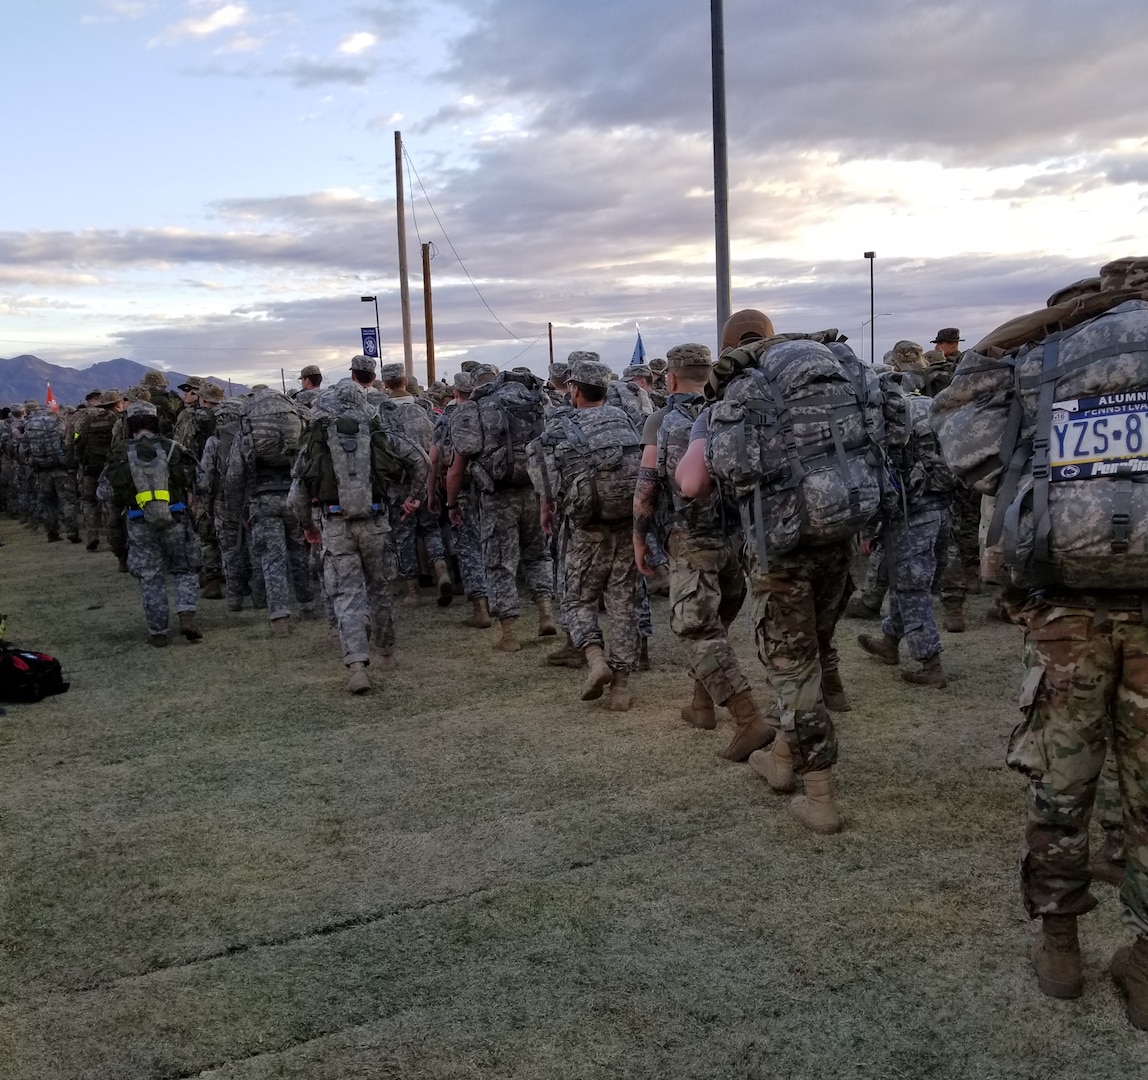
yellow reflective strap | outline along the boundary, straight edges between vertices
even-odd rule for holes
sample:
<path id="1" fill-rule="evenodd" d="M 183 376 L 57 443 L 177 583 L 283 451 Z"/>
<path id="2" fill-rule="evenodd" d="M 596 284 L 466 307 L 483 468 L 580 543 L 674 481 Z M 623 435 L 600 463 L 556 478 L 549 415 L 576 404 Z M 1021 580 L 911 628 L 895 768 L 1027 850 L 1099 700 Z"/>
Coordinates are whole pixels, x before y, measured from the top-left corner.
<path id="1" fill-rule="evenodd" d="M 162 490 L 147 491 L 136 494 L 137 506 L 141 508 L 150 501 L 159 500 L 170 502 L 170 491 Z"/>

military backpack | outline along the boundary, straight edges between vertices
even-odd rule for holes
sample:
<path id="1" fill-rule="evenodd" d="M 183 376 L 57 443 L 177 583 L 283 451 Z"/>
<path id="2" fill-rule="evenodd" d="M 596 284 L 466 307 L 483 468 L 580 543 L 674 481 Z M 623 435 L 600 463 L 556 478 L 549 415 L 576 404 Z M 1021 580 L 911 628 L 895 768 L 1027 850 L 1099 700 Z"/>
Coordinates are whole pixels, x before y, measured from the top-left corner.
<path id="1" fill-rule="evenodd" d="M 25 420 L 22 446 L 28 462 L 36 469 L 48 469 L 62 467 L 65 463 L 63 433 L 57 415 L 53 412 L 45 410 L 31 415 Z"/>
<path id="2" fill-rule="evenodd" d="M 257 470 L 289 470 L 298 452 L 303 429 L 302 419 L 296 405 L 282 393 L 268 389 L 258 391 L 250 398 L 244 410 L 240 426 Z"/>
<path id="3" fill-rule="evenodd" d="M 172 508 L 170 459 L 175 451 L 176 443 L 147 436 L 142 436 L 128 441 L 126 445 L 126 456 L 135 493 L 134 497 L 135 507 L 129 507 L 128 515 L 130 519 L 140 513 L 145 522 L 154 529 L 162 530 L 172 526 L 171 512 Z"/>
<path id="4" fill-rule="evenodd" d="M 451 419 L 451 440 L 456 451 L 468 459 L 472 479 L 479 490 L 488 491 L 529 486 L 530 478 L 527 466 L 527 447 L 542 433 L 545 403 L 540 381 L 534 375 L 504 370 L 493 382 L 477 387 L 468 401 L 459 405 Z"/>

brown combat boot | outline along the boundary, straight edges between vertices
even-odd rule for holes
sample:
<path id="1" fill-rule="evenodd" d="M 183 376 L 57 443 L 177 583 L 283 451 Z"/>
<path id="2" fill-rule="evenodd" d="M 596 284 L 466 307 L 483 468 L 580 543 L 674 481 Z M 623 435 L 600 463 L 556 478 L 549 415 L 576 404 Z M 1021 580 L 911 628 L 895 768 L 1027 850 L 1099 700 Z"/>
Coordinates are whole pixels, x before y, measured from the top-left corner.
<path id="1" fill-rule="evenodd" d="M 372 645 L 370 650 L 375 664 L 383 671 L 394 671 L 396 667 L 396 662 L 392 650 Z"/>
<path id="2" fill-rule="evenodd" d="M 750 768 L 765 781 L 773 791 L 781 793 L 792 793 L 796 787 L 796 778 L 793 770 L 790 750 L 784 734 L 779 732 L 771 746 L 767 749 L 757 750 L 749 756 Z"/>
<path id="3" fill-rule="evenodd" d="M 649 638 L 641 638 L 640 651 L 637 667 L 638 671 L 649 671 L 651 667 L 649 656 L 648 646 Z"/>
<path id="4" fill-rule="evenodd" d="M 743 690 L 734 695 L 724 703 L 734 719 L 736 727 L 730 743 L 717 754 L 727 760 L 738 762 L 747 760 L 755 751 L 767 746 L 776 738 L 777 728 L 770 724 L 757 705 L 750 690 Z"/>
<path id="5" fill-rule="evenodd" d="M 435 559 L 433 565 L 433 569 L 438 594 L 436 604 L 441 607 L 449 606 L 453 602 L 454 588 L 446 561 L 442 559 Z"/>
<path id="6" fill-rule="evenodd" d="M 372 688 L 367 674 L 365 661 L 351 662 L 347 667 L 349 675 L 345 690 L 353 694 L 362 694 L 367 692 Z"/>
<path id="7" fill-rule="evenodd" d="M 289 617 L 283 617 L 270 620 L 270 628 L 272 636 L 278 638 L 287 638 L 290 634 L 290 630 Z"/>
<path id="8" fill-rule="evenodd" d="M 98 551 L 99 545 L 99 536 L 89 539 L 86 545 L 86 550 L 90 552 Z"/>
<path id="9" fill-rule="evenodd" d="M 412 578 L 404 579 L 404 586 L 405 594 L 401 601 L 404 606 L 412 608 L 420 606 L 421 602 L 418 579 L 418 577 Z"/>
<path id="10" fill-rule="evenodd" d="M 203 635 L 195 620 L 195 612 L 179 612 L 180 633 L 190 642 L 195 642 L 201 640 Z"/>
<path id="11" fill-rule="evenodd" d="M 478 628 L 491 628 L 492 622 L 486 597 L 482 597 L 472 601 L 473 610 L 471 616 L 463 621 L 463 625 Z"/>
<path id="12" fill-rule="evenodd" d="M 553 616 L 552 598 L 548 596 L 540 596 L 535 600 L 538 611 L 538 637 L 551 637 L 558 635 L 558 627 Z"/>
<path id="13" fill-rule="evenodd" d="M 1036 972 L 1040 990 L 1048 996 L 1064 999 L 1076 998 L 1081 995 L 1083 984 L 1082 966 L 1077 929 L 1077 917 L 1073 915 L 1045 915 L 1042 919 L 1042 933 L 1034 943 L 1031 956 Z"/>
<path id="14" fill-rule="evenodd" d="M 632 694 L 628 686 L 629 672 L 617 670 L 613 671 L 610 689 L 609 710 L 617 712 L 628 711 L 632 703 Z"/>
<path id="15" fill-rule="evenodd" d="M 1090 858 L 1089 871 L 1093 878 L 1118 886 L 1122 884 L 1125 873 L 1125 856 L 1121 832 L 1117 830 L 1105 830 L 1104 841 L 1099 851 Z"/>
<path id="16" fill-rule="evenodd" d="M 1128 996 L 1127 1017 L 1134 1027 L 1148 1031 L 1148 939 L 1139 936 L 1132 946 L 1124 946 L 1116 951 L 1110 965 L 1111 974 L 1118 987 Z"/>
<path id="17" fill-rule="evenodd" d="M 851 712 L 851 702 L 844 688 L 839 670 L 823 670 L 821 682 L 822 695 L 824 704 L 827 709 L 834 712 Z"/>
<path id="18" fill-rule="evenodd" d="M 579 668 L 586 666 L 586 659 L 584 651 L 575 647 L 569 634 L 567 632 L 565 643 L 547 655 L 547 664 L 554 666 L 563 666 Z"/>
<path id="19" fill-rule="evenodd" d="M 205 583 L 200 595 L 202 599 L 219 600 L 224 599 L 224 594 L 220 578 L 210 578 Z"/>
<path id="20" fill-rule="evenodd" d="M 963 605 L 954 604 L 952 605 L 945 605 L 942 624 L 944 630 L 951 633 L 963 633 L 966 629 L 966 624 Z"/>
<path id="21" fill-rule="evenodd" d="M 717 725 L 713 700 L 702 682 L 695 680 L 694 685 L 693 696 L 690 702 L 681 708 L 681 718 L 687 723 L 698 729 L 711 730 L 715 729 Z"/>
<path id="22" fill-rule="evenodd" d="M 606 661 L 603 648 L 599 645 L 588 645 L 584 650 L 589 669 L 580 694 L 581 700 L 586 701 L 595 700 L 601 697 L 606 686 L 611 685 L 613 678 L 613 673 Z"/>
<path id="23" fill-rule="evenodd" d="M 841 821 L 835 802 L 832 780 L 832 773 L 830 769 L 824 769 L 803 774 L 804 794 L 797 796 L 788 803 L 791 814 L 804 826 L 815 832 L 828 835 L 839 832 L 841 828 Z"/>
<path id="24" fill-rule="evenodd" d="M 496 651 L 511 653 L 520 651 L 521 647 L 516 635 L 516 628 L 517 618 L 505 618 L 500 620 L 499 634 L 492 647 Z"/>
<path id="25" fill-rule="evenodd" d="M 168 637 L 166 633 L 159 634 L 149 634 L 149 644 L 154 647 L 162 648 L 168 646 Z"/>
<path id="26" fill-rule="evenodd" d="M 881 608 L 880 603 L 875 607 L 867 603 L 862 594 L 855 594 L 847 603 L 843 614 L 850 618 L 868 620 L 874 620 L 881 617 Z"/>
<path id="27" fill-rule="evenodd" d="M 857 642 L 865 652 L 888 665 L 894 666 L 899 664 L 899 640 L 883 634 L 879 636 L 867 634 L 859 634 L 857 638 Z"/>
<path id="28" fill-rule="evenodd" d="M 947 686 L 947 680 L 941 663 L 940 654 L 938 653 L 922 661 L 918 670 L 905 670 L 901 672 L 901 676 L 904 681 L 912 684 L 936 688 L 943 688 Z"/>

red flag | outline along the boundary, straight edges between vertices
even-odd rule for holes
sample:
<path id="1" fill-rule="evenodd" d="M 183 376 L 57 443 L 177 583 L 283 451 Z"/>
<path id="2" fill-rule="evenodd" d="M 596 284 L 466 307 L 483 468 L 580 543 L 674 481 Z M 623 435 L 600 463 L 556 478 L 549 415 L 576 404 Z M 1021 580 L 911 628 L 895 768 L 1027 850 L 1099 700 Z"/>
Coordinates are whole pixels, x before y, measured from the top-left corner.
<path id="1" fill-rule="evenodd" d="M 58 412 L 59 406 L 55 398 L 50 385 L 50 381 L 46 381 L 47 388 L 46 393 L 46 405 L 54 412 Z"/>

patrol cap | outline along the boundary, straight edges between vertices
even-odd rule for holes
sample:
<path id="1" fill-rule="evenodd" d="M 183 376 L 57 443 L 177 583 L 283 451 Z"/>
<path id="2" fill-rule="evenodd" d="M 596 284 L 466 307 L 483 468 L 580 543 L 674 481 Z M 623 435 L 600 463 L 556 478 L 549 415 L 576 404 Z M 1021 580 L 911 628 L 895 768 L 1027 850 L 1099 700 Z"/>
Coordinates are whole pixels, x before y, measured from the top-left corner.
<path id="1" fill-rule="evenodd" d="M 637 378 L 653 379 L 652 373 L 649 367 L 645 364 L 630 364 L 622 372 L 622 379 L 627 381 Z"/>
<path id="2" fill-rule="evenodd" d="M 200 393 L 201 400 L 214 403 L 218 403 L 224 400 L 225 394 L 223 387 L 216 384 L 207 383 L 202 386 Z"/>
<path id="3" fill-rule="evenodd" d="M 549 365 L 548 372 L 550 378 L 557 382 L 566 382 L 569 376 L 569 364 L 565 361 L 561 361 Z"/>
<path id="4" fill-rule="evenodd" d="M 579 359 L 571 364 L 570 381 L 580 384 L 598 387 L 605 389 L 609 386 L 612 374 L 608 367 L 596 359 Z M 581 355 L 597 356 L 591 353 Z"/>
<path id="5" fill-rule="evenodd" d="M 892 352 L 895 354 L 899 354 L 903 355 L 916 353 L 917 354 L 923 354 L 923 349 L 921 345 L 911 340 L 904 339 L 897 342 L 893 347 Z"/>
<path id="6" fill-rule="evenodd" d="M 321 377 L 322 374 L 320 368 L 316 365 L 310 364 L 312 365 L 306 365 L 300 372 L 300 378 L 310 378 Z"/>
<path id="7" fill-rule="evenodd" d="M 379 379 L 384 382 L 391 381 L 396 381 L 406 377 L 406 370 L 404 364 L 399 362 L 393 362 L 382 365 L 379 371 Z"/>
<path id="8" fill-rule="evenodd" d="M 148 401 L 136 400 L 128 407 L 127 414 L 129 418 L 141 417 L 158 418 L 158 411 L 155 405 Z"/>
<path id="9" fill-rule="evenodd" d="M 182 391 L 199 393 L 203 384 L 202 378 L 191 376 L 179 385 L 178 389 Z"/>
<path id="10" fill-rule="evenodd" d="M 960 337 L 959 329 L 954 327 L 947 327 L 939 330 L 935 338 L 930 340 L 932 344 L 945 343 L 958 343 L 964 339 Z M 899 345 L 904 343 L 898 343 Z"/>
<path id="11" fill-rule="evenodd" d="M 721 337 L 721 350 L 735 347 L 753 340 L 771 338 L 776 334 L 771 319 L 760 311 L 755 309 L 742 309 L 729 316 L 723 327 Z"/>
<path id="12" fill-rule="evenodd" d="M 472 373 L 468 371 L 461 371 L 453 377 L 453 386 L 454 390 L 464 393 L 469 393 L 473 391 L 474 387 L 474 377 Z"/>
<path id="13" fill-rule="evenodd" d="M 150 389 L 165 389 L 167 386 L 167 380 L 165 375 L 160 371 L 153 369 L 149 369 L 144 374 L 141 381 L 142 385 Z"/>
<path id="14" fill-rule="evenodd" d="M 711 351 L 706 345 L 697 343 L 685 343 L 672 347 L 667 353 L 666 361 L 668 370 L 673 371 L 691 368 L 709 368 L 712 362 Z"/>
<path id="15" fill-rule="evenodd" d="M 651 372 L 655 375 L 664 373 L 668 368 L 667 360 L 660 357 L 655 357 L 649 361 L 648 365 Z"/>
<path id="16" fill-rule="evenodd" d="M 103 391 L 97 388 L 89 391 L 85 396 L 85 402 L 91 401 L 94 398 L 98 399 L 102 397 Z"/>
<path id="17" fill-rule="evenodd" d="M 577 350 L 568 354 L 567 361 L 568 366 L 572 370 L 577 363 L 582 362 L 600 363 L 601 359 L 598 352 Z"/>
<path id="18" fill-rule="evenodd" d="M 376 370 L 376 362 L 374 358 L 361 354 L 357 354 L 352 357 L 350 365 L 350 370 L 355 371 L 362 371 L 374 374 Z"/>
<path id="19" fill-rule="evenodd" d="M 117 388 L 113 388 L 106 391 L 102 392 L 99 406 L 113 406 L 124 400 L 123 396 Z"/>

